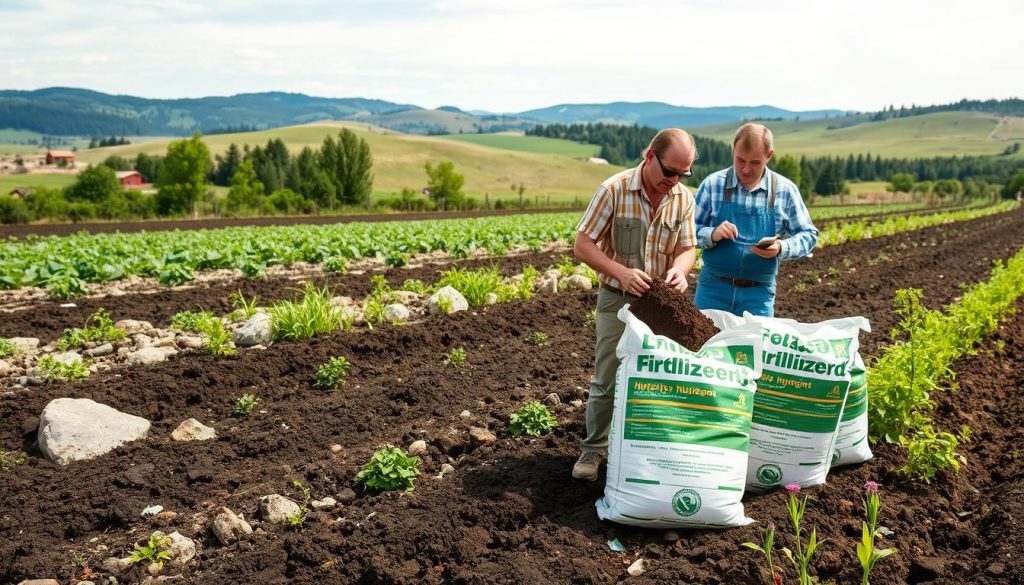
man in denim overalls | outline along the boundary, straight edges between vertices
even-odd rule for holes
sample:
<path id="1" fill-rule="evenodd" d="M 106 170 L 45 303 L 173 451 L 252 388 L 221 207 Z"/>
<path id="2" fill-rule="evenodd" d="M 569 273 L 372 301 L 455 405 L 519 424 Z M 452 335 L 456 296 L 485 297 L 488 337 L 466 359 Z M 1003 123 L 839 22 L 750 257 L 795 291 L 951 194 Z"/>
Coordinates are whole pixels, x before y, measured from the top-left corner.
<path id="1" fill-rule="evenodd" d="M 762 316 L 773 316 L 777 274 L 779 261 L 801 258 L 810 254 L 818 240 L 818 233 L 795 183 L 765 167 L 774 154 L 772 132 L 761 124 L 745 124 L 736 133 L 733 143 L 734 166 L 709 175 L 701 184 L 695 197 L 697 237 L 697 246 L 702 249 L 703 266 L 697 284 L 695 303 L 698 309 L 719 309 L 741 316 L 745 311 Z M 788 235 L 789 237 L 757 244 L 764 239 Z"/>

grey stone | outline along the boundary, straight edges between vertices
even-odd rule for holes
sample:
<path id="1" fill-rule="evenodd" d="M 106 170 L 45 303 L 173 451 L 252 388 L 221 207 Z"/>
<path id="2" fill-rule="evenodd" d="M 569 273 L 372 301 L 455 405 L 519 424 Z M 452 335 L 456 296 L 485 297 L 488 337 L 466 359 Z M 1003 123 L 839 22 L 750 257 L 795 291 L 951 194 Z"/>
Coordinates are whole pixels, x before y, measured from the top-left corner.
<path id="1" fill-rule="evenodd" d="M 335 496 L 337 501 L 342 504 L 348 504 L 356 499 L 356 494 L 352 489 L 348 488 L 344 488 L 338 492 Z"/>
<path id="2" fill-rule="evenodd" d="M 88 459 L 104 454 L 127 442 L 144 438 L 150 427 L 150 422 L 143 418 L 119 412 L 115 409 L 88 399 L 58 398 L 50 402 L 41 413 L 38 431 L 38 443 L 43 453 L 49 460 L 62 465 L 79 460 Z"/>
<path id="3" fill-rule="evenodd" d="M 385 317 L 389 322 L 396 323 L 404 322 L 409 320 L 411 313 L 407 307 L 402 304 L 396 303 L 387 305 L 385 309 Z"/>
<path id="4" fill-rule="evenodd" d="M 18 352 L 28 353 L 34 351 L 39 348 L 40 341 L 38 338 L 22 337 L 13 337 L 8 339 L 15 347 Z"/>
<path id="5" fill-rule="evenodd" d="M 183 566 L 196 556 L 197 550 L 195 541 L 175 531 L 175 532 L 165 535 L 170 541 L 168 549 L 171 555 L 170 564 L 177 567 Z"/>
<path id="6" fill-rule="evenodd" d="M 471 438 L 471 442 L 474 446 L 489 445 L 493 444 L 498 440 L 492 432 L 487 429 L 479 427 L 471 427 L 469 433 Z"/>
<path id="7" fill-rule="evenodd" d="M 592 289 L 593 285 L 590 279 L 582 275 L 577 274 L 565 279 L 565 287 L 569 290 L 587 291 Z"/>
<path id="8" fill-rule="evenodd" d="M 83 361 L 82 356 L 76 352 L 72 351 L 66 351 L 68 352 L 54 353 L 51 357 L 55 360 L 66 365 L 71 365 L 75 363 Z"/>
<path id="9" fill-rule="evenodd" d="M 0 376 L 4 376 L 8 375 L 13 371 L 13 367 L 7 362 L 3 360 L 0 360 Z"/>
<path id="10" fill-rule="evenodd" d="M 420 295 L 411 291 L 398 290 L 393 293 L 395 301 L 405 305 L 409 305 L 419 301 Z"/>
<path id="11" fill-rule="evenodd" d="M 491 292 L 486 295 L 485 305 L 496 305 L 499 301 L 499 296 L 495 293 Z"/>
<path id="12" fill-rule="evenodd" d="M 556 294 L 558 290 L 558 279 L 556 278 L 543 277 L 537 280 L 536 287 L 538 294 L 551 295 Z"/>
<path id="13" fill-rule="evenodd" d="M 147 346 L 128 355 L 127 361 L 131 365 L 144 365 L 162 362 L 166 360 L 168 353 L 162 349 L 157 347 L 149 347 Z"/>
<path id="14" fill-rule="evenodd" d="M 193 417 L 184 421 L 173 431 L 171 436 L 174 441 L 187 441 L 206 440 L 216 438 L 216 431 L 212 428 L 204 425 Z"/>
<path id="15" fill-rule="evenodd" d="M 641 558 L 635 561 L 627 568 L 627 572 L 630 576 L 635 577 L 639 576 L 646 572 L 645 561 Z"/>
<path id="16" fill-rule="evenodd" d="M 183 349 L 200 349 L 205 345 L 205 341 L 200 337 L 183 335 L 176 339 L 176 345 Z"/>
<path id="17" fill-rule="evenodd" d="M 310 507 L 315 510 L 329 510 L 335 508 L 338 502 L 333 498 L 328 496 L 318 500 L 314 500 L 310 502 Z"/>
<path id="18" fill-rule="evenodd" d="M 115 328 L 123 330 L 129 335 L 148 332 L 153 329 L 151 323 L 147 321 L 142 321 L 130 319 L 118 320 L 114 325 Z"/>
<path id="19" fill-rule="evenodd" d="M 272 318 L 269 314 L 263 313 L 257 313 L 232 333 L 232 338 L 235 344 L 240 347 L 248 347 L 256 345 L 266 345 L 270 344 L 273 338 Z"/>
<path id="20" fill-rule="evenodd" d="M 212 532 L 221 544 L 226 546 L 238 540 L 240 536 L 252 534 L 253 531 L 250 525 L 242 518 L 226 507 L 219 507 L 210 527 Z"/>
<path id="21" fill-rule="evenodd" d="M 52 579 L 33 579 L 31 580 L 24 580 L 19 583 L 19 585 L 60 585 L 59 581 Z"/>
<path id="22" fill-rule="evenodd" d="M 464 296 L 458 291 L 450 286 L 445 286 L 430 296 L 427 302 L 428 313 L 432 315 L 445 314 L 451 314 L 457 312 L 468 310 L 469 306 Z M 440 306 L 440 298 L 448 299 L 448 306 L 447 311 Z"/>
<path id="23" fill-rule="evenodd" d="M 272 494 L 261 498 L 259 502 L 260 516 L 266 521 L 277 524 L 283 524 L 287 523 L 289 518 L 300 512 L 300 506 L 294 502 L 287 498 L 278 494 Z"/>
<path id="24" fill-rule="evenodd" d="M 108 355 L 114 353 L 114 346 L 110 343 L 105 343 L 95 347 L 84 352 L 84 353 L 90 357 L 100 357 Z"/>
<path id="25" fill-rule="evenodd" d="M 548 393 L 543 399 L 544 404 L 551 406 L 558 406 L 561 402 L 560 396 L 556 393 Z"/>
<path id="26" fill-rule="evenodd" d="M 562 274 L 561 271 L 555 268 L 552 268 L 545 271 L 543 275 L 546 278 L 557 280 L 561 279 Z"/>
<path id="27" fill-rule="evenodd" d="M 409 447 L 408 451 L 409 455 L 414 456 L 419 456 L 427 454 L 427 445 L 426 441 L 422 440 L 417 440 L 412 443 Z"/>
<path id="28" fill-rule="evenodd" d="M 442 476 L 455 472 L 455 468 L 451 465 L 447 463 L 441 465 L 440 474 Z"/>

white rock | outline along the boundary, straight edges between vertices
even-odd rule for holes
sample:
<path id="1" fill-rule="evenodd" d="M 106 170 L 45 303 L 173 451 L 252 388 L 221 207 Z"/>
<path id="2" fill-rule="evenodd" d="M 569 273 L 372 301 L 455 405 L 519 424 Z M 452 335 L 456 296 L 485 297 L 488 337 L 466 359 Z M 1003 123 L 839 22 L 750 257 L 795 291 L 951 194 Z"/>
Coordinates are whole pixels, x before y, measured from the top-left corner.
<path id="1" fill-rule="evenodd" d="M 40 341 L 38 338 L 21 337 L 14 337 L 8 339 L 15 347 L 18 352 L 26 353 L 34 351 L 39 347 Z"/>
<path id="2" fill-rule="evenodd" d="M 138 350 L 150 347 L 152 344 L 152 339 L 148 335 L 141 333 L 137 333 L 131 336 L 135 349 Z"/>
<path id="3" fill-rule="evenodd" d="M 440 474 L 443 478 L 443 476 L 454 472 L 455 468 L 451 465 L 446 463 L 441 465 Z"/>
<path id="4" fill-rule="evenodd" d="M 255 345 L 267 345 L 271 343 L 273 331 L 272 326 L 272 319 L 270 315 L 265 313 L 257 313 L 232 333 L 232 338 L 235 344 L 240 347 L 247 347 Z"/>
<path id="5" fill-rule="evenodd" d="M 215 429 L 204 425 L 193 417 L 182 422 L 171 434 L 172 439 L 176 441 L 190 441 L 207 440 L 216 438 L 216 433 Z"/>
<path id="6" fill-rule="evenodd" d="M 464 296 L 458 291 L 450 286 L 445 286 L 429 297 L 427 303 L 428 311 L 431 315 L 446 314 L 451 314 L 456 312 L 468 310 L 469 306 Z M 448 299 L 448 311 L 443 310 L 438 301 L 443 298 Z"/>
<path id="7" fill-rule="evenodd" d="M 247 535 L 253 532 L 251 526 L 242 518 L 226 507 L 219 507 L 211 524 L 211 530 L 215 536 L 222 544 L 226 546 L 236 541 L 242 535 Z"/>
<path id="8" fill-rule="evenodd" d="M 486 295 L 485 301 L 485 305 L 494 305 L 498 304 L 499 298 L 496 293 L 491 292 Z"/>
<path id="9" fill-rule="evenodd" d="M 157 347 L 162 348 L 173 347 L 175 344 L 175 337 L 172 335 L 168 336 L 154 338 L 152 342 L 152 347 Z"/>
<path id="10" fill-rule="evenodd" d="M 3 360 L 0 360 L 0 376 L 5 376 L 9 374 L 13 371 L 13 367 L 7 362 Z"/>
<path id="11" fill-rule="evenodd" d="M 387 320 L 393 323 L 398 323 L 408 321 L 411 314 L 408 308 L 404 304 L 394 303 L 386 306 L 385 311 L 385 316 Z"/>
<path id="12" fill-rule="evenodd" d="M 90 357 L 100 357 L 112 354 L 114 351 L 114 346 L 110 343 L 105 343 L 83 352 Z"/>
<path id="13" fill-rule="evenodd" d="M 177 338 L 176 343 L 178 347 L 185 349 L 200 349 L 205 345 L 205 341 L 200 337 L 183 335 Z"/>
<path id="14" fill-rule="evenodd" d="M 336 307 L 352 307 L 358 305 L 351 296 L 335 296 L 330 301 L 328 305 Z"/>
<path id="15" fill-rule="evenodd" d="M 588 291 L 592 289 L 593 285 L 590 279 L 582 275 L 577 274 L 571 276 L 565 280 L 565 285 L 568 290 L 573 290 Z"/>
<path id="16" fill-rule="evenodd" d="M 93 458 L 108 452 L 127 442 L 144 438 L 150 427 L 150 422 L 143 418 L 119 412 L 115 409 L 88 399 L 58 398 L 50 402 L 41 414 L 37 438 L 41 451 L 51 461 L 63 466 L 74 461 Z"/>
<path id="17" fill-rule="evenodd" d="M 644 558 L 638 559 L 627 568 L 627 572 L 629 575 L 634 577 L 642 575 L 646 571 Z"/>
<path id="18" fill-rule="evenodd" d="M 128 355 L 127 361 L 131 365 L 141 365 L 158 363 L 166 360 L 168 354 L 162 348 L 152 347 L 145 347 Z"/>
<path id="19" fill-rule="evenodd" d="M 115 328 L 123 330 L 129 335 L 139 333 L 143 333 L 152 330 L 153 328 L 150 322 L 146 321 L 141 321 L 130 319 L 118 320 L 114 325 Z"/>
<path id="20" fill-rule="evenodd" d="M 151 517 L 157 515 L 165 509 L 162 505 L 153 505 L 149 506 L 142 510 L 141 515 L 143 517 Z"/>
<path id="21" fill-rule="evenodd" d="M 536 286 L 538 294 L 556 294 L 558 290 L 558 279 L 556 278 L 543 277 L 537 280 Z"/>
<path id="22" fill-rule="evenodd" d="M 168 549 L 171 555 L 170 565 L 179 567 L 183 566 L 196 556 L 197 550 L 195 541 L 176 531 L 166 536 L 170 541 Z"/>
<path id="23" fill-rule="evenodd" d="M 469 432 L 473 445 L 489 445 L 493 444 L 498 440 L 492 432 L 487 429 L 479 427 L 471 427 Z"/>
<path id="24" fill-rule="evenodd" d="M 545 271 L 543 276 L 550 279 L 559 280 L 561 276 L 561 271 L 557 269 L 553 268 Z"/>
<path id="25" fill-rule="evenodd" d="M 59 581 L 52 579 L 33 579 L 31 580 L 25 580 L 21 581 L 18 585 L 60 585 Z"/>
<path id="26" fill-rule="evenodd" d="M 66 365 L 71 365 L 75 363 L 80 362 L 83 360 L 82 356 L 76 352 L 72 351 L 66 351 L 68 352 L 54 353 L 51 357 L 55 360 Z"/>
<path id="27" fill-rule="evenodd" d="M 329 496 L 327 496 L 320 500 L 314 500 L 310 502 L 311 508 L 315 510 L 327 510 L 332 509 L 336 507 L 337 503 L 335 499 Z"/>
<path id="28" fill-rule="evenodd" d="M 261 497 L 259 504 L 260 515 L 266 521 L 277 524 L 283 524 L 287 523 L 289 518 L 300 512 L 300 506 L 286 497 L 276 494 Z"/>
<path id="29" fill-rule="evenodd" d="M 468 419 L 472 417 L 471 411 L 467 410 L 462 410 L 459 416 L 464 419 Z"/>
<path id="30" fill-rule="evenodd" d="M 426 455 L 428 451 L 426 441 L 422 440 L 418 440 L 413 442 L 410 446 L 408 450 L 409 455 L 414 456 Z"/>
<path id="31" fill-rule="evenodd" d="M 343 447 L 339 444 L 332 444 L 330 447 L 331 452 L 334 454 L 339 454 L 343 451 Z"/>

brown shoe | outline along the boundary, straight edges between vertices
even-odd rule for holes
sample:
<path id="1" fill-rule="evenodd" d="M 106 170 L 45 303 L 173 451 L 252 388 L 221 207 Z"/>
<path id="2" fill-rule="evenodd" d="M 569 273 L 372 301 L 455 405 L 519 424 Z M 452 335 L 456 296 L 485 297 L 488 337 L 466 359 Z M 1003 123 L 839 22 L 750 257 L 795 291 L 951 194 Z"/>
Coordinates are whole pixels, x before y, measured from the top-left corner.
<path id="1" fill-rule="evenodd" d="M 599 467 L 604 457 L 599 453 L 591 451 L 583 451 L 581 455 L 573 466 L 572 473 L 573 478 L 591 481 L 596 481 L 598 478 Z"/>

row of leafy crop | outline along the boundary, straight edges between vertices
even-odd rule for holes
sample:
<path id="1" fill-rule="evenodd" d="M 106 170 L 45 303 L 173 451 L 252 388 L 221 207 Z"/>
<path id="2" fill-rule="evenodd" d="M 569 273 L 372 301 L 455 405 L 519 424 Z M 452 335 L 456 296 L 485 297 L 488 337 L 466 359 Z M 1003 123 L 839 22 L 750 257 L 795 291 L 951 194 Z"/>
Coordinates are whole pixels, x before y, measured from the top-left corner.
<path id="1" fill-rule="evenodd" d="M 930 206 L 923 203 L 903 203 L 899 204 L 855 204 L 839 206 L 822 207 L 808 206 L 813 221 L 834 220 L 852 218 L 860 216 L 886 214 L 897 214 L 901 213 L 951 210 L 943 208 L 951 206 Z M 991 205 L 986 199 L 973 200 L 964 207 L 977 207 Z M 955 208 L 960 209 L 961 205 Z"/>
<path id="2" fill-rule="evenodd" d="M 479 247 L 499 256 L 517 245 L 537 250 L 552 242 L 572 240 L 578 213 L 562 213 L 434 221 L 355 223 L 319 226 L 255 227 L 126 234 L 80 234 L 68 237 L 30 238 L 25 242 L 11 241 L 0 245 L 0 288 L 45 287 L 52 296 L 66 298 L 86 293 L 86 283 L 112 281 L 135 275 L 155 277 L 163 284 L 174 285 L 192 281 L 197 271 L 220 269 L 236 269 L 248 276 L 261 276 L 270 265 L 289 265 L 299 261 L 323 265 L 329 271 L 343 271 L 349 262 L 366 258 L 382 259 L 388 266 L 404 266 L 412 255 L 442 251 L 453 257 L 466 257 Z"/>
<path id="3" fill-rule="evenodd" d="M 193 281 L 198 270 L 237 269 L 247 276 L 263 276 L 268 266 L 304 262 L 322 265 L 326 271 L 345 271 L 350 261 L 374 257 L 393 267 L 406 265 L 412 255 L 442 251 L 454 257 L 465 257 L 480 247 L 497 256 L 519 245 L 535 250 L 551 243 L 572 241 L 578 213 L 559 214 L 515 216 L 422 222 L 356 223 L 324 226 L 255 227 L 110 235 L 81 234 L 69 237 L 29 238 L 26 242 L 10 241 L 0 245 L 0 288 L 43 287 L 55 298 L 68 298 L 87 293 L 87 283 L 112 281 L 135 275 L 154 277 L 162 284 L 175 285 Z M 1008 210 L 1012 202 L 983 208 L 920 216 L 897 217 L 874 223 L 865 221 L 831 224 L 823 230 L 820 245 L 825 246 L 983 216 Z"/>
<path id="4" fill-rule="evenodd" d="M 997 262 L 990 279 L 969 288 L 958 301 L 942 311 L 930 310 L 922 305 L 922 293 L 916 289 L 898 290 L 895 308 L 901 319 L 896 335 L 899 339 L 880 356 L 869 370 L 869 426 L 872 439 L 898 444 L 907 449 L 907 462 L 901 471 L 912 480 L 929 482 L 943 469 L 958 471 L 964 457 L 956 451 L 961 443 L 970 439 L 971 429 L 965 424 L 955 433 L 936 428 L 930 416 L 935 406 L 933 394 L 949 387 L 952 382 L 958 360 L 972 350 L 978 342 L 997 328 L 1000 320 L 1013 312 L 1016 300 L 1024 293 L 1024 251 L 1020 251 L 1005 264 Z"/>

